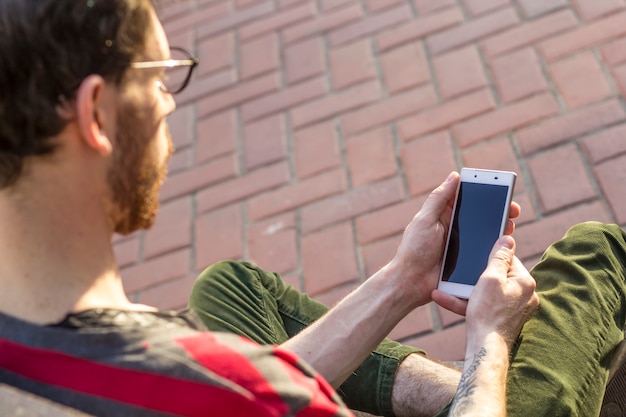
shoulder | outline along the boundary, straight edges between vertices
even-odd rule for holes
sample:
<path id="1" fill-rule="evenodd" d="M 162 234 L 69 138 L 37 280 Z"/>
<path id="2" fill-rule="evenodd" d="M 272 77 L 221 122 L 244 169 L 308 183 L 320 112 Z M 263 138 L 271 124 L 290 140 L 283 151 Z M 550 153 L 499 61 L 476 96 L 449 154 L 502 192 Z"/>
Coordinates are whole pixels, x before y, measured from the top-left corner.
<path id="1" fill-rule="evenodd" d="M 237 335 L 222 333 L 205 332 L 194 335 L 178 338 L 175 342 L 180 346 L 199 364 L 216 378 L 237 391 L 247 393 L 259 404 L 274 404 L 283 410 L 283 414 L 291 415 L 306 410 L 318 410 L 320 416 L 345 416 L 351 414 L 329 384 L 318 374 L 291 352 L 273 345 L 259 345 Z"/>

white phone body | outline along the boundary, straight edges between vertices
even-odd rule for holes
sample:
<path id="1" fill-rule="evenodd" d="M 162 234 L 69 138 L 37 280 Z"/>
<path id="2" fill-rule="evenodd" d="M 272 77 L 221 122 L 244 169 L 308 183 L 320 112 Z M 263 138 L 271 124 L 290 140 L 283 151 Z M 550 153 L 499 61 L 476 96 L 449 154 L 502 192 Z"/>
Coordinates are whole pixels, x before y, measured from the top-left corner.
<path id="1" fill-rule="evenodd" d="M 503 234 L 508 220 L 516 176 L 514 172 L 463 168 L 460 173 L 460 180 L 455 199 L 451 222 L 446 243 L 438 288 L 442 291 L 461 298 L 469 298 L 478 279 L 486 267 L 489 255 L 494 244 Z"/>

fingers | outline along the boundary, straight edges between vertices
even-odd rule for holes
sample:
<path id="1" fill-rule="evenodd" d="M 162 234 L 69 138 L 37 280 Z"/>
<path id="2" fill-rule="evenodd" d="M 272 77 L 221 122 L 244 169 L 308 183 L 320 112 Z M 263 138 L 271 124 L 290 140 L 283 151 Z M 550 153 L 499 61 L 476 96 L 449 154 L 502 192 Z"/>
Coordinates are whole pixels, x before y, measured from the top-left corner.
<path id="1" fill-rule="evenodd" d="M 443 308 L 445 309 L 464 316 L 466 315 L 468 301 L 459 298 L 443 292 L 437 289 L 435 289 L 431 294 L 432 300 Z"/>

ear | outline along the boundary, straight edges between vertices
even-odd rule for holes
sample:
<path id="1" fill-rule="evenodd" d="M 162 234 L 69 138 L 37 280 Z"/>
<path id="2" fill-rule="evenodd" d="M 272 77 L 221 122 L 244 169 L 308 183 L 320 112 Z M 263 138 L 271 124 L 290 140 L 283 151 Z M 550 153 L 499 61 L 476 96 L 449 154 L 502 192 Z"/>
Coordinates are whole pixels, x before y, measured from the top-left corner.
<path id="1" fill-rule="evenodd" d="M 107 156 L 111 154 L 112 150 L 112 145 L 111 141 L 107 135 L 107 131 L 112 128 L 106 123 L 110 123 L 114 120 L 110 103 L 107 103 L 106 84 L 103 78 L 98 75 L 91 75 L 84 79 L 77 91 L 76 100 L 76 109 L 79 129 L 82 137 L 88 146 L 103 156 Z"/>

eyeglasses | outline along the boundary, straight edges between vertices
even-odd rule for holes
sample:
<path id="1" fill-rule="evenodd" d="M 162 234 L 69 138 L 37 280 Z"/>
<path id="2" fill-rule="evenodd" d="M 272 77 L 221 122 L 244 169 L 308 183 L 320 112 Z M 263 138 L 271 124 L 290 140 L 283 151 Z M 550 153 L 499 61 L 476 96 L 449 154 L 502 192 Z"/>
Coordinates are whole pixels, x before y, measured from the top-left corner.
<path id="1" fill-rule="evenodd" d="M 195 57 L 185 49 L 178 47 L 170 47 L 171 59 L 160 61 L 132 62 L 130 67 L 138 69 L 163 68 L 164 72 L 159 82 L 159 88 L 163 91 L 170 94 L 176 94 L 182 91 L 188 84 L 194 68 L 199 64 L 199 59 Z"/>

